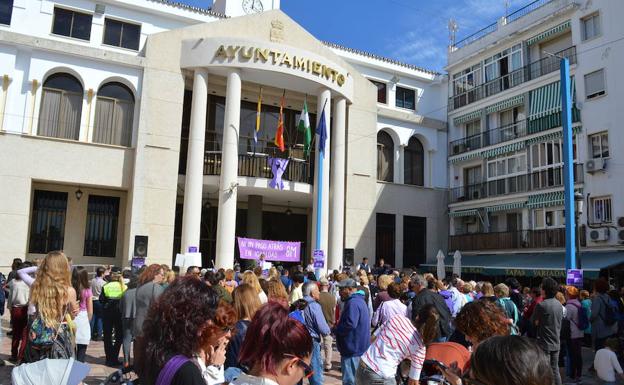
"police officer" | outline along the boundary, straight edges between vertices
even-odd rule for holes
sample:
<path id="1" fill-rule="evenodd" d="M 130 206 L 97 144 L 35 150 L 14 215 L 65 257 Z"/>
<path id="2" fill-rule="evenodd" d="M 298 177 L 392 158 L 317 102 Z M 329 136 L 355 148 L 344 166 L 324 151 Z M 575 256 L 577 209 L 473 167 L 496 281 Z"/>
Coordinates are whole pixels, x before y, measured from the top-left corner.
<path id="1" fill-rule="evenodd" d="M 100 298 L 100 302 L 103 308 L 103 327 L 104 341 L 106 360 L 106 365 L 114 367 L 120 365 L 119 354 L 123 338 L 122 329 L 122 320 L 120 308 L 120 301 L 126 288 L 121 274 L 119 268 L 113 268 L 110 277 L 110 281 L 103 286 Z"/>

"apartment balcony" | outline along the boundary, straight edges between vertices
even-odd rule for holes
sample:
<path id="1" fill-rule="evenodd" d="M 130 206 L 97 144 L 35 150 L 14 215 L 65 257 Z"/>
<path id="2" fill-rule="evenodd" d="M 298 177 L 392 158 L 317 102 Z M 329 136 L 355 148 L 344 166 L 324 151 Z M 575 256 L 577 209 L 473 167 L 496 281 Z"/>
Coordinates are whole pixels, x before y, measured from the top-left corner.
<path id="1" fill-rule="evenodd" d="M 470 201 L 506 195 L 553 188 L 563 186 L 563 166 L 550 168 L 510 177 L 463 186 L 451 188 L 449 199 L 451 203 Z M 583 164 L 574 164 L 574 179 L 575 184 L 584 183 Z"/>
<path id="2" fill-rule="evenodd" d="M 449 236 L 449 250 L 471 251 L 482 250 L 532 249 L 551 248 L 561 248 L 565 247 L 565 228 L 555 228 L 557 229 L 526 230 L 499 232 L 466 234 Z"/>
<path id="3" fill-rule="evenodd" d="M 465 37 L 453 44 L 449 47 L 448 64 L 453 66 L 485 48 L 502 42 L 506 43 L 519 31 L 523 31 L 536 25 L 550 18 L 554 15 L 564 15 L 570 13 L 579 8 L 578 0 L 536 0 L 523 7 L 505 16 L 500 18 L 495 22 L 470 35 Z"/>
<path id="4" fill-rule="evenodd" d="M 559 70 L 560 66 L 560 57 L 564 57 L 568 58 L 571 64 L 576 64 L 577 60 L 576 51 L 576 47 L 573 46 L 556 53 L 552 56 L 548 56 L 511 72 L 476 86 L 473 88 L 453 96 L 449 98 L 448 109 L 449 112 L 508 90 L 526 82 L 533 80 L 545 75 Z"/>
<path id="5" fill-rule="evenodd" d="M 561 117 L 561 112 L 559 112 L 542 118 L 531 120 L 526 119 L 515 123 L 488 130 L 481 133 L 453 141 L 449 143 L 449 156 L 452 156 L 490 146 L 499 144 L 558 127 L 562 126 Z M 580 122 L 580 111 L 575 107 L 572 108 L 572 119 L 573 123 Z"/>

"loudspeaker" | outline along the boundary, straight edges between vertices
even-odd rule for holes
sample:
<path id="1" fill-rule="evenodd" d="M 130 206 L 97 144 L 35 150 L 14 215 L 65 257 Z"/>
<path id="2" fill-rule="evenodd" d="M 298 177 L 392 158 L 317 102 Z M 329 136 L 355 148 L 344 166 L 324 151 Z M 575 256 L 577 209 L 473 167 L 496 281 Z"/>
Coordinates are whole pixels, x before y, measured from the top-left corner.
<path id="1" fill-rule="evenodd" d="M 147 257 L 148 247 L 148 236 L 138 235 L 135 236 L 134 247 L 134 251 L 133 256 L 136 258 L 145 258 Z"/>
<path id="2" fill-rule="evenodd" d="M 343 254 L 343 267 L 349 266 L 353 266 L 354 264 L 354 249 L 352 248 L 345 248 Z"/>

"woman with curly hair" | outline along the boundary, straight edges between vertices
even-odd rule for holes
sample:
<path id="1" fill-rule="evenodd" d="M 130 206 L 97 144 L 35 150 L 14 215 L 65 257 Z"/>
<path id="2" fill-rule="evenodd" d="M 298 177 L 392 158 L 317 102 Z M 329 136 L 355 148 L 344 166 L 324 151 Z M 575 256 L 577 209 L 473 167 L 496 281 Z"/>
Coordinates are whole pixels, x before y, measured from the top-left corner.
<path id="1" fill-rule="evenodd" d="M 214 289 L 194 277 L 183 277 L 174 281 L 158 299 L 151 304 L 143 326 L 143 334 L 136 339 L 135 352 L 136 360 L 135 368 L 143 384 L 154 385 L 160 380 L 171 385 L 205 385 L 204 372 L 208 367 L 222 365 L 225 358 L 225 347 L 229 339 L 232 325 L 234 321 L 234 313 L 230 306 L 219 302 L 218 295 Z"/>
<path id="2" fill-rule="evenodd" d="M 312 374 L 310 364 L 312 349 L 312 338 L 304 325 L 293 319 L 288 317 L 288 311 L 280 304 L 270 302 L 259 309 L 254 316 L 247 330 L 246 336 L 239 356 L 241 364 L 249 369 L 247 373 L 242 374 L 230 384 L 235 385 L 259 385 L 266 384 L 293 385 L 298 383 L 304 376 L 309 378 Z"/>
<path id="3" fill-rule="evenodd" d="M 507 336 L 510 332 L 505 314 L 495 303 L 486 300 L 484 301 L 476 301 L 466 304 L 458 314 L 455 320 L 455 325 L 458 331 L 465 335 L 466 340 L 472 344 L 472 351 L 474 352 L 482 342 L 491 337 L 496 336 Z M 467 373 L 457 373 L 450 370 L 443 370 L 445 377 L 453 385 L 462 384 L 460 375 L 466 377 Z"/>
<path id="4" fill-rule="evenodd" d="M 52 251 L 46 255 L 37 270 L 37 274 L 30 291 L 30 304 L 36 309 L 28 329 L 28 337 L 25 358 L 26 362 L 34 362 L 46 358 L 68 358 L 74 356 L 74 349 L 72 341 L 72 334 L 70 327 L 71 320 L 78 314 L 78 306 L 76 292 L 71 283 L 71 274 L 69 261 L 62 251 Z"/>
<path id="5" fill-rule="evenodd" d="M 288 308 L 288 295 L 286 289 L 281 280 L 272 279 L 267 282 L 268 294 L 268 301 L 276 302 L 282 305 L 286 308 Z"/>

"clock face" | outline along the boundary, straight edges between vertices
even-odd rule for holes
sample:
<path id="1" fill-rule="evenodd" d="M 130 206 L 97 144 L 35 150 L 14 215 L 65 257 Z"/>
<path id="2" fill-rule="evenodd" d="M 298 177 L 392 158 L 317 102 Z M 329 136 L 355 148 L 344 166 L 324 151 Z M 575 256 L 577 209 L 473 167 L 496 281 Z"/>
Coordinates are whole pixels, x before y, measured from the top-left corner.
<path id="1" fill-rule="evenodd" d="M 242 5 L 244 11 L 248 14 L 256 13 L 264 11 L 263 10 L 263 5 L 261 0 L 243 0 Z"/>

